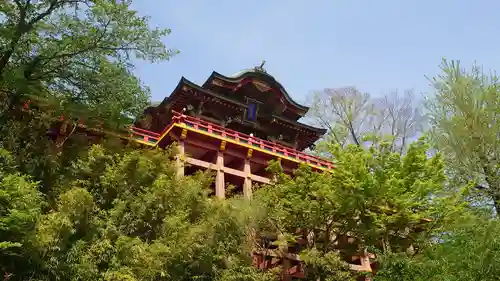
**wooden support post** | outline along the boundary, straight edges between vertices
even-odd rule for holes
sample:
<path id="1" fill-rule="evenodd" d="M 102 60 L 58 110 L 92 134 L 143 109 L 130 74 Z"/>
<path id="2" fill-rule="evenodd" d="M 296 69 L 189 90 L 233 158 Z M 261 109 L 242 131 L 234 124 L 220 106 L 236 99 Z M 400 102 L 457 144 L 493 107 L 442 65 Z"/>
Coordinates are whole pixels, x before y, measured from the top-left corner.
<path id="1" fill-rule="evenodd" d="M 367 271 L 371 271 L 371 268 L 369 255 L 366 249 L 363 252 L 362 256 L 360 258 L 361 266 Z"/>
<path id="2" fill-rule="evenodd" d="M 225 189 L 224 168 L 224 154 L 222 151 L 218 151 L 217 156 L 216 164 L 216 168 L 217 174 L 216 173 L 215 191 L 216 197 L 223 199 L 225 198 Z"/>
<path id="3" fill-rule="evenodd" d="M 244 179 L 243 190 L 244 197 L 249 200 L 252 196 L 252 187 L 251 172 L 251 168 L 250 159 L 248 158 L 246 158 L 244 163 L 244 167 L 243 171 L 245 175 Z"/>
<path id="4" fill-rule="evenodd" d="M 184 159 L 183 159 L 185 155 L 185 148 L 184 141 L 180 141 L 178 145 L 178 152 L 176 156 L 176 165 L 177 169 L 176 174 L 177 179 L 183 178 L 185 170 Z"/>
<path id="5" fill-rule="evenodd" d="M 292 279 L 292 278 L 289 273 L 289 271 L 291 267 L 291 262 L 289 259 L 285 258 L 283 261 L 282 275 L 281 280 L 284 281 L 291 281 Z"/>
<path id="6" fill-rule="evenodd" d="M 361 266 L 364 270 L 366 272 L 372 272 L 372 270 L 370 262 L 370 256 L 366 249 L 363 251 L 363 255 L 360 258 Z M 372 279 L 370 276 L 366 276 L 365 279 L 365 281 L 372 281 Z"/>

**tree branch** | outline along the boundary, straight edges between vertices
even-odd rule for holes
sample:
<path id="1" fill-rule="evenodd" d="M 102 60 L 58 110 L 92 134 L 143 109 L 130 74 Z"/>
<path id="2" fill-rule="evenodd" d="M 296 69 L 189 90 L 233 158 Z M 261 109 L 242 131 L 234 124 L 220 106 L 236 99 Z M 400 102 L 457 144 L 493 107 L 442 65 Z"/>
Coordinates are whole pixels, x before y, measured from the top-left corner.
<path id="1" fill-rule="evenodd" d="M 42 55 L 37 56 L 28 64 L 28 68 L 24 72 L 24 77 L 28 80 L 30 80 L 32 75 L 39 64 L 43 61 L 46 61 L 40 66 L 42 67 L 46 66 L 49 62 L 57 59 L 59 60 L 72 57 L 92 51 L 98 49 L 104 49 L 104 47 L 99 47 L 99 44 L 105 36 L 108 30 L 108 27 L 111 22 L 110 18 L 104 25 L 104 29 L 98 37 L 93 43 L 86 47 L 82 49 L 73 52 L 67 53 L 57 54 L 57 53 L 52 56 L 40 56 Z M 57 67 L 64 67 L 64 65 L 61 65 Z"/>
<path id="2" fill-rule="evenodd" d="M 64 1 L 59 2 L 58 0 L 52 0 L 49 2 L 49 6 L 46 11 L 43 12 L 29 21 L 28 26 L 31 28 L 38 22 L 42 20 L 46 17 L 50 15 L 53 11 L 61 5 L 61 6 L 66 2 Z"/>

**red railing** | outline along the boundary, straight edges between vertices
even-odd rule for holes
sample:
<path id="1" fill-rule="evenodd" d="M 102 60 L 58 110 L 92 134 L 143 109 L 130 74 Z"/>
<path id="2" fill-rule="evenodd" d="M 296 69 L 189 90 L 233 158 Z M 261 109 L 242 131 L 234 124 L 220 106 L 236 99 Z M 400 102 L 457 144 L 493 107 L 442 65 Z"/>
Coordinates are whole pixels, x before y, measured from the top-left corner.
<path id="1" fill-rule="evenodd" d="M 333 168 L 333 163 L 312 155 L 269 141 L 255 137 L 233 130 L 226 128 L 198 118 L 182 114 L 183 113 L 174 112 L 174 116 L 170 125 L 166 127 L 164 131 L 169 129 L 174 123 L 182 123 L 191 128 L 204 131 L 210 134 L 214 134 L 229 139 L 236 141 L 234 142 L 242 143 L 253 146 L 257 148 L 287 157 L 292 158 L 305 163 L 329 169 Z M 162 134 L 159 134 L 135 127 L 131 127 L 132 131 L 135 136 L 141 138 L 144 142 L 154 143 L 158 142 Z"/>
<path id="2" fill-rule="evenodd" d="M 161 135 L 157 133 L 146 130 L 136 127 L 131 126 L 130 129 L 132 133 L 134 138 L 150 144 L 155 144 L 158 142 Z"/>
<path id="3" fill-rule="evenodd" d="M 171 121 L 164 129 L 161 133 L 158 133 L 147 130 L 133 126 L 130 126 L 130 130 L 133 135 L 134 138 L 141 141 L 155 145 L 159 142 L 165 132 L 171 128 L 175 123 L 179 123 L 180 117 L 183 115 L 181 114 L 173 111 L 174 115 Z"/>

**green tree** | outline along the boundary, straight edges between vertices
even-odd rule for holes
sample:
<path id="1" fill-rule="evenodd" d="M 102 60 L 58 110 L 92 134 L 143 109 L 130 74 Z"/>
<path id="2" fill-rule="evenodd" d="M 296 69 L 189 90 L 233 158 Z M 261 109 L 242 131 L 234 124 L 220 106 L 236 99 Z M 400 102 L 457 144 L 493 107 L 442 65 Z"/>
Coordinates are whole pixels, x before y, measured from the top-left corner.
<path id="1" fill-rule="evenodd" d="M 500 130 L 500 84 L 497 76 L 493 75 L 489 76 L 484 74 L 478 67 L 474 67 L 469 71 L 460 67 L 460 63 L 443 61 L 442 66 L 443 74 L 432 79 L 435 92 L 429 99 L 427 105 L 430 113 L 432 129 L 430 133 L 437 149 L 441 152 L 445 159 L 450 177 L 458 185 L 473 182 L 477 187 L 471 194 L 471 200 L 477 199 L 481 200 L 485 198 L 494 205 L 496 212 L 500 214 L 500 176 L 498 172 L 500 152 L 499 140 Z"/>
<path id="2" fill-rule="evenodd" d="M 114 153 L 95 145 L 87 153 L 72 164 L 71 172 L 59 181 L 57 201 L 49 206 L 36 223 L 36 227 L 29 236 L 33 251 L 22 256 L 25 261 L 37 256 L 36 264 L 29 266 L 25 264 L 9 268 L 13 280 L 24 280 L 29 278 L 43 280 L 217 280 L 223 281 L 250 280 L 260 281 L 273 280 L 274 276 L 259 271 L 251 266 L 247 233 L 253 224 L 250 207 L 243 198 L 235 198 L 224 201 L 208 197 L 211 178 L 203 174 L 176 179 L 176 170 L 169 151 L 136 150 Z"/>
<path id="3" fill-rule="evenodd" d="M 168 59 L 175 51 L 167 49 L 161 39 L 171 31 L 167 29 L 150 29 L 147 17 L 141 16 L 130 7 L 132 1 L 80 0 L 46 0 L 40 1 L 22 0 L 0 2 L 0 90 L 5 92 L 4 115 L 13 109 L 24 96 L 51 107 L 57 115 L 63 112 L 72 112 L 87 122 L 123 122 L 123 116 L 134 116 L 142 110 L 148 101 L 149 91 L 133 74 L 134 59 L 143 59 L 153 62 Z"/>
<path id="4" fill-rule="evenodd" d="M 18 173 L 11 155 L 6 151 L 0 148 L 0 268 L 8 276 L 14 274 L 14 268 L 21 268 L 33 262 L 36 257 L 33 253 L 34 249 L 33 231 L 38 220 L 42 213 L 43 202 L 44 203 L 42 194 L 37 189 L 37 184 L 28 177 Z M 32 259 L 26 259 L 25 256 L 31 256 Z"/>
<path id="5" fill-rule="evenodd" d="M 277 184 L 256 191 L 256 197 L 265 207 L 268 216 L 264 221 L 261 231 L 270 231 L 286 238 L 287 242 L 293 244 L 300 240 L 303 248 L 301 253 L 308 268 L 308 280 L 345 280 L 345 275 L 338 269 L 346 266 L 339 261 L 340 257 L 359 255 L 366 250 L 373 253 L 417 252 L 426 245 L 435 234 L 443 230 L 443 226 L 459 214 L 462 207 L 460 194 L 448 194 L 444 186 L 444 166 L 440 155 L 427 156 L 428 146 L 423 139 L 409 145 L 407 153 L 403 155 L 391 152 L 391 142 L 382 142 L 367 149 L 354 145 L 343 148 L 337 143 L 326 144 L 335 159 L 337 167 L 330 173 L 317 174 L 304 167 L 298 170 L 293 178 L 281 175 Z M 350 244 L 342 242 L 349 237 L 355 238 Z"/>
<path id="6" fill-rule="evenodd" d="M 34 180 L 40 181 L 43 193 L 50 193 L 56 181 L 78 154 L 88 147 L 89 138 L 77 134 L 82 131 L 81 125 L 102 131 L 113 131 L 131 123 L 131 119 L 143 110 L 149 99 L 149 90 L 133 74 L 135 60 L 144 60 L 155 62 L 168 59 L 177 52 L 166 48 L 162 40 L 171 30 L 150 27 L 148 17 L 141 16 L 131 8 L 132 1 L 70 0 L 15 0 L 0 2 L 0 135 L 0 146 L 11 151 L 20 172 L 30 175 Z M 46 135 L 52 132 L 59 132 L 63 137 L 55 142 Z M 29 110 L 18 110 L 27 99 L 32 101 Z M 57 120 L 61 116 L 65 116 L 64 120 Z"/>
<path id="7" fill-rule="evenodd" d="M 445 233 L 439 236 L 439 242 L 428 248 L 420 254 L 415 256 L 391 255 L 383 259 L 380 270 L 375 278 L 375 281 L 384 281 L 401 280 L 422 281 L 426 280 L 433 281 L 443 280 L 458 281 L 475 280 L 482 281 L 499 279 L 500 271 L 498 264 L 500 260 L 500 240 L 497 234 L 500 229 L 500 223 L 496 220 L 491 219 L 488 215 L 476 215 L 463 218 Z"/>

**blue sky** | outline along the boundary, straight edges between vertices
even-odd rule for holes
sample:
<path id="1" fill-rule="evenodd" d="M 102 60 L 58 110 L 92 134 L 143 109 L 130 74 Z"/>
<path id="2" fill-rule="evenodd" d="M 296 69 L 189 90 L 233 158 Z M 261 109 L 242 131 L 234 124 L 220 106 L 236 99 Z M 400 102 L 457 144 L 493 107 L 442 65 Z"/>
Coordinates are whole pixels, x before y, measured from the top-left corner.
<path id="1" fill-rule="evenodd" d="M 167 62 L 156 64 L 139 63 L 137 72 L 142 80 L 152 88 L 153 100 L 160 100 L 169 95 L 182 76 L 196 83 L 202 83 L 213 70 L 229 75 L 243 69 L 259 65 L 262 59 L 267 61 L 265 69 L 282 83 L 293 98 L 304 103 L 307 94 L 314 90 L 333 87 L 356 86 L 362 91 L 378 95 L 387 91 L 413 89 L 418 93 L 429 91 L 428 82 L 424 75 L 432 76 L 439 73 L 439 65 L 442 57 L 461 60 L 464 65 L 471 65 L 475 60 L 487 69 L 500 68 L 500 15 L 500 1 L 474 0 L 329 0 L 254 0 L 250 1 L 194 0 L 175 0 L 169 1 L 139 0 L 133 6 L 142 13 L 151 16 L 151 25 L 171 28 L 173 33 L 164 39 L 168 47 L 178 49 L 182 52 Z"/>

